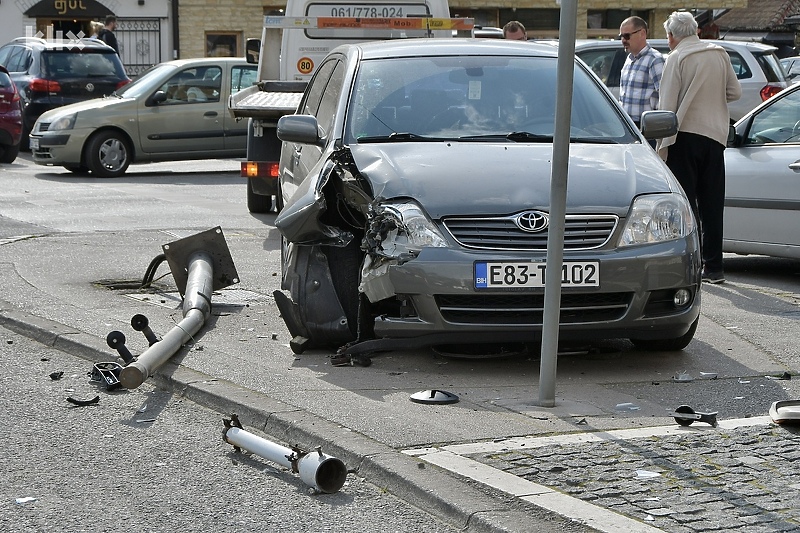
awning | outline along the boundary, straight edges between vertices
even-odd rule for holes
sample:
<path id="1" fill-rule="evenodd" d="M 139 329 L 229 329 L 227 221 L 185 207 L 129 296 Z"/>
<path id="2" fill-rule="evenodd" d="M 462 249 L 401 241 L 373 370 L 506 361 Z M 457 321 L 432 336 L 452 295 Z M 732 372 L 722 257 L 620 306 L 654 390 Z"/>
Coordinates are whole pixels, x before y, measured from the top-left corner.
<path id="1" fill-rule="evenodd" d="M 101 20 L 110 15 L 115 15 L 110 9 L 96 0 L 41 0 L 24 13 L 27 17 L 35 18 L 39 17 L 85 19 Z"/>

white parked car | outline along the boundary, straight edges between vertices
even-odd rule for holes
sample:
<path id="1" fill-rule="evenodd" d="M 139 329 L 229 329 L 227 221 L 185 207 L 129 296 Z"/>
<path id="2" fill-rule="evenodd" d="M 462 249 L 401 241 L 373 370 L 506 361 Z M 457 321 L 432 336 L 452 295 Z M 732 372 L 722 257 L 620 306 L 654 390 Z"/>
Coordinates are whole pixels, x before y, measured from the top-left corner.
<path id="1" fill-rule="evenodd" d="M 726 191 L 723 251 L 744 254 L 757 254 L 800 259 L 800 233 L 796 230 L 800 224 L 800 85 L 795 84 L 750 112 L 735 124 L 736 136 L 725 151 L 726 171 Z"/>
<path id="2" fill-rule="evenodd" d="M 729 104 L 731 120 L 735 122 L 761 103 L 788 86 L 786 75 L 775 53 L 775 47 L 757 43 L 722 40 L 710 40 L 726 49 L 730 57 L 733 68 L 742 87 L 742 98 Z M 590 66 L 615 95 L 619 95 L 620 74 L 626 55 L 621 42 L 616 40 L 577 40 L 576 45 L 576 55 Z M 666 55 L 670 50 L 666 39 L 648 39 L 649 44 Z"/>

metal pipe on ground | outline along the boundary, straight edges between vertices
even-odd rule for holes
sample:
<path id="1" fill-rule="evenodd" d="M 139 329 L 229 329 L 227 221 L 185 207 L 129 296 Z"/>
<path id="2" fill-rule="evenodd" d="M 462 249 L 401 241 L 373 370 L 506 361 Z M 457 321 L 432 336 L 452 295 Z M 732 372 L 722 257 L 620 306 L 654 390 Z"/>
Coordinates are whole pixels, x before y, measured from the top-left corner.
<path id="1" fill-rule="evenodd" d="M 300 476 L 301 480 L 318 492 L 327 493 L 334 493 L 339 491 L 346 481 L 347 471 L 346 465 L 339 459 L 323 453 L 319 447 L 314 451 L 306 453 L 299 450 L 286 447 L 248 432 L 241 428 L 234 414 L 232 421 L 224 420 L 226 427 L 223 434 L 224 440 L 236 448 L 242 448 L 261 457 L 292 470 Z"/>
<path id="2" fill-rule="evenodd" d="M 212 257 L 206 252 L 200 251 L 194 253 L 189 260 L 187 281 L 183 305 L 183 312 L 184 318 L 158 342 L 152 345 L 135 360 L 123 368 L 119 379 L 122 386 L 128 389 L 134 389 L 141 385 L 153 372 L 167 361 L 189 340 L 202 328 L 211 311 L 211 298 L 213 290 L 214 264 Z"/>

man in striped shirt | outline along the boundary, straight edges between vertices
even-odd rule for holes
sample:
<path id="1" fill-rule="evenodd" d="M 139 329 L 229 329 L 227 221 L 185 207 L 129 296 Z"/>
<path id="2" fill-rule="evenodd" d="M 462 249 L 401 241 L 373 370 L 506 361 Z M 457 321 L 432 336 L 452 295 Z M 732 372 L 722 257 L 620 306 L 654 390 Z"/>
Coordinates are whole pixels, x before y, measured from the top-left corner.
<path id="1" fill-rule="evenodd" d="M 628 54 L 620 75 L 620 100 L 624 109 L 638 126 L 643 112 L 657 109 L 661 80 L 664 64 L 664 59 L 661 53 L 648 45 L 647 40 L 647 23 L 641 17 L 633 16 L 624 20 L 620 27 L 620 37 L 624 48 Z"/>

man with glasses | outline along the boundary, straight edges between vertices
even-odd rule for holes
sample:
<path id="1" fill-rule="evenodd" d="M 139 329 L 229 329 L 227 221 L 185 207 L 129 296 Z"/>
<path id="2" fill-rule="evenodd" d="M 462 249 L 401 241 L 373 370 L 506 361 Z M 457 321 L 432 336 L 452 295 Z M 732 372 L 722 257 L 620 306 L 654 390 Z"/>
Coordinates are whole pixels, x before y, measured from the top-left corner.
<path id="1" fill-rule="evenodd" d="M 647 42 L 647 23 L 641 17 L 633 16 L 624 20 L 621 25 L 619 37 L 625 50 L 628 54 L 620 74 L 620 100 L 624 109 L 639 127 L 642 112 L 657 109 L 659 93 L 664 64 L 664 59 L 661 53 L 649 46 Z"/>

